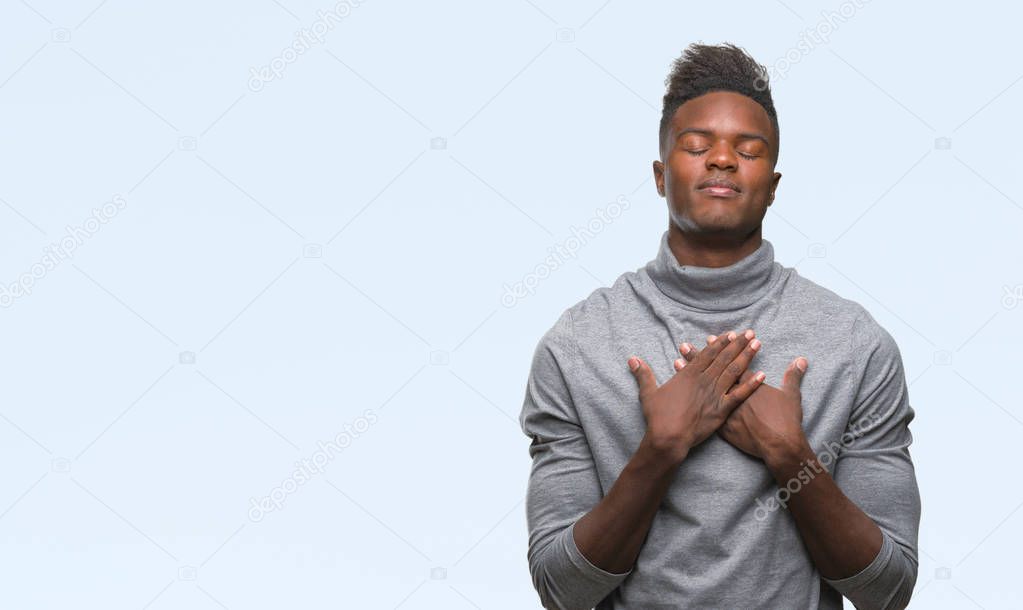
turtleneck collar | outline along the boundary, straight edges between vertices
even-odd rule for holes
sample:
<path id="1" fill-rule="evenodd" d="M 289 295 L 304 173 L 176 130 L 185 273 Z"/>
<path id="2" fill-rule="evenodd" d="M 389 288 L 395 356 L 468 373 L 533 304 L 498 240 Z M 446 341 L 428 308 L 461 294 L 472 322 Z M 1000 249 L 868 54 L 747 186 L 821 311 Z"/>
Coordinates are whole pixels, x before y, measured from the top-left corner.
<path id="1" fill-rule="evenodd" d="M 784 272 L 784 268 L 774 260 L 774 250 L 772 244 L 763 237 L 759 248 L 736 263 L 723 267 L 681 266 L 668 245 L 668 230 L 662 235 L 656 258 L 646 265 L 647 273 L 659 289 L 668 297 L 691 308 L 708 311 L 730 311 L 744 308 L 763 298 Z"/>

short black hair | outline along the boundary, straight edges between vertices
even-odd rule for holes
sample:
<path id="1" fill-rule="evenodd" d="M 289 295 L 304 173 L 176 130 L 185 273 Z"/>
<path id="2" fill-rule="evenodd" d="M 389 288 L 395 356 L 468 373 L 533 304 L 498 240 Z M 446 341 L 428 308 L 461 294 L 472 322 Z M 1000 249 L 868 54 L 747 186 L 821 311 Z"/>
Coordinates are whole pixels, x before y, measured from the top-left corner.
<path id="1" fill-rule="evenodd" d="M 731 91 L 750 97 L 764 108 L 769 116 L 777 139 L 781 139 L 777 116 L 770 89 L 768 70 L 756 61 L 743 49 L 731 43 L 712 45 L 693 43 L 686 48 L 681 56 L 673 61 L 671 72 L 665 80 L 666 92 L 663 98 L 663 106 L 659 132 L 659 144 L 663 149 L 673 116 L 679 107 L 687 101 L 713 91 Z"/>

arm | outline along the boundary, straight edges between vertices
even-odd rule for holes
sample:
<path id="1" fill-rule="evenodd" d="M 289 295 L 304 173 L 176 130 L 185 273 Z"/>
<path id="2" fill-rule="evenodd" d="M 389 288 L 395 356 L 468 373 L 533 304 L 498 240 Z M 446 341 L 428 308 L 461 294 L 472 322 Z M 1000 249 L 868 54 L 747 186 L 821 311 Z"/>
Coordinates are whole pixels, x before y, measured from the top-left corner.
<path id="1" fill-rule="evenodd" d="M 545 608 L 592 608 L 628 578 L 661 502 L 688 450 L 711 434 L 734 407 L 751 394 L 763 378 L 759 375 L 726 394 L 758 348 L 748 346 L 748 338 L 721 342 L 688 371 L 659 387 L 649 366 L 637 358 L 630 359 L 649 429 L 636 451 L 604 498 L 595 466 L 565 380 L 565 367 L 579 356 L 570 335 L 570 315 L 568 311 L 544 337 L 535 351 L 520 421 L 524 432 L 533 438 L 529 451 L 533 461 L 527 496 L 527 519 L 530 533 L 528 555 L 531 577 Z"/>
<path id="2" fill-rule="evenodd" d="M 903 608 L 909 603 L 917 577 L 917 544 L 921 507 L 914 467 L 909 452 L 912 436 L 908 426 L 915 416 L 910 404 L 901 355 L 893 338 L 866 313 L 854 333 L 864 338 L 860 355 L 866 362 L 856 402 L 838 459 L 833 467 L 833 482 L 852 506 L 857 507 L 879 530 L 871 535 L 879 550 L 870 562 L 859 561 L 863 568 L 857 571 L 854 566 L 827 571 L 818 563 L 824 581 L 849 599 L 859 608 Z M 829 537 L 807 532 L 803 534 L 804 540 L 811 539 L 830 557 L 837 557 L 843 553 Z M 812 510 L 814 494 L 809 494 L 807 506 L 792 511 L 801 532 L 813 521 L 803 513 Z M 826 501 L 817 503 L 826 509 L 840 504 L 842 500 Z M 823 478 L 825 490 L 832 481 L 831 476 Z"/>
<path id="3" fill-rule="evenodd" d="M 872 519 L 852 502 L 823 467 L 804 438 L 801 444 L 765 456 L 765 463 L 780 488 L 795 489 L 787 498 L 786 505 L 798 528 L 802 539 L 813 562 L 824 579 L 839 579 L 859 573 L 877 557 L 882 545 L 882 532 Z"/>
<path id="4" fill-rule="evenodd" d="M 908 447 L 912 440 L 908 425 L 915 415 L 910 405 L 900 353 L 892 337 L 865 312 L 851 331 L 859 339 L 856 355 L 862 374 L 849 424 L 841 442 L 829 447 L 831 460 L 822 461 L 809 445 L 801 427 L 802 416 L 799 387 L 807 363 L 799 357 L 787 369 L 780 389 L 764 384 L 732 414 L 719 431 L 728 442 L 765 462 L 779 486 L 779 499 L 787 494 L 785 501 L 808 552 L 825 582 L 861 608 L 904 608 L 909 602 L 917 575 L 916 545 L 920 513 L 920 499 Z M 824 467 L 824 463 L 832 464 L 833 476 Z"/>
<path id="5" fill-rule="evenodd" d="M 575 539 L 579 550 L 595 564 L 615 572 L 630 572 L 644 543 L 654 518 L 680 463 L 668 458 L 645 438 L 608 493 L 595 507 L 578 521 L 575 527 Z"/>
<path id="6" fill-rule="evenodd" d="M 544 608 L 579 609 L 592 608 L 622 583 L 632 570 L 618 568 L 619 562 L 608 562 L 606 570 L 593 564 L 582 554 L 573 534 L 575 522 L 601 502 L 602 492 L 594 462 L 571 398 L 562 368 L 576 355 L 570 337 L 570 315 L 567 311 L 541 340 L 534 353 L 520 420 L 523 432 L 532 439 L 529 449 L 532 463 L 527 492 L 526 512 L 529 534 L 527 555 L 532 581 Z"/>

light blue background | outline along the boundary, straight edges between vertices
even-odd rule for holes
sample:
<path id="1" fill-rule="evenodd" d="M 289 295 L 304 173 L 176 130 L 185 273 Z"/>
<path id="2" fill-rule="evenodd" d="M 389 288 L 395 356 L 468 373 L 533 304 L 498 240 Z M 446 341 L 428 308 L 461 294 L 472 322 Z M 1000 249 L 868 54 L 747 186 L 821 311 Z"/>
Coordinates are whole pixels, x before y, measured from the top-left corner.
<path id="1" fill-rule="evenodd" d="M 1017 346 L 1023 338 L 1020 230 L 1023 224 L 1020 15 L 1012 3 L 974 2 L 952 8 L 926 3 L 868 1 L 840 21 L 820 14 L 843 6 L 802 1 L 729 3 L 363 1 L 258 92 L 249 88 L 250 69 L 266 66 L 334 4 L 330 1 L 162 2 L 28 0 L 0 5 L 0 282 L 9 287 L 40 261 L 44 250 L 119 194 L 127 205 L 1 313 L 3 393 L 0 409 L 2 606 L 14 608 L 538 608 L 527 570 L 523 497 L 529 468 L 528 441 L 516 424 L 533 347 L 564 309 L 653 257 L 667 217 L 651 179 L 663 83 L 671 62 L 690 41 L 736 41 L 766 65 L 791 64 L 773 82 L 782 131 L 781 184 L 763 229 L 783 264 L 868 308 L 899 342 L 917 414 L 912 448 L 924 502 L 915 608 L 1017 608 L 1023 493 L 1015 477 L 1021 424 Z M 522 280 L 578 228 L 622 194 L 631 208 L 511 307 L 502 306 L 503 287 Z M 266 496 L 327 441 L 369 415 L 374 421 L 264 519 L 250 520 L 250 499 Z M 804 31 L 827 29 L 827 42 L 799 49 Z"/>

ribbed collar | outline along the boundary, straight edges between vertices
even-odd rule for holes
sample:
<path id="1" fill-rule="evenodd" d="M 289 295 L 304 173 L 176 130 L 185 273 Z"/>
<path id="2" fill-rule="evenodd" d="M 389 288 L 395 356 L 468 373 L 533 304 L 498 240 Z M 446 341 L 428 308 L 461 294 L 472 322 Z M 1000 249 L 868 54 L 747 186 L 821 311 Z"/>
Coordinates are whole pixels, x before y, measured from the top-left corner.
<path id="1" fill-rule="evenodd" d="M 661 238 L 657 256 L 646 265 L 647 273 L 660 290 L 668 297 L 684 305 L 697 309 L 709 311 L 733 311 L 750 305 L 765 296 L 784 271 L 782 265 L 774 260 L 774 250 L 772 244 L 764 238 L 757 250 L 731 265 L 717 268 L 680 265 L 668 245 L 668 233 L 667 229 Z"/>

